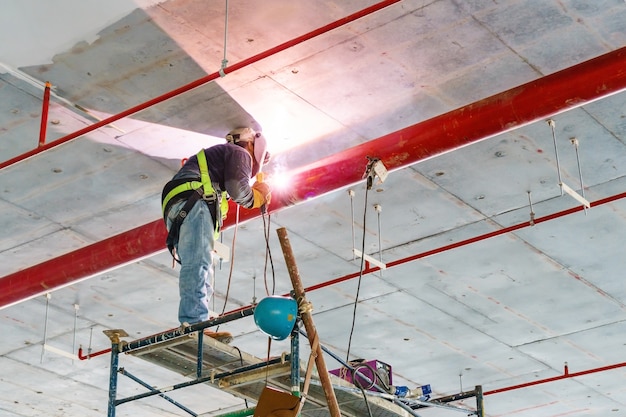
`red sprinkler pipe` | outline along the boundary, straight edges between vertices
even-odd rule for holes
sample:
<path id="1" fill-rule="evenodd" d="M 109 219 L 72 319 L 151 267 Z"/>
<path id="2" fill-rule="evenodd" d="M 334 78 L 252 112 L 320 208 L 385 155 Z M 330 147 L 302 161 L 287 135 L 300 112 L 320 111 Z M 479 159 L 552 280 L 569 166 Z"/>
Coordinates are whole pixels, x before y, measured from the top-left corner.
<path id="1" fill-rule="evenodd" d="M 395 260 L 385 264 L 387 269 L 440 253 L 494 237 L 513 232 L 517 230 L 559 218 L 571 214 L 582 211 L 586 208 L 581 205 L 534 219 L 532 223 L 530 221 L 517 224 L 480 235 L 427 251 Z M 305 288 L 305 292 L 310 292 L 327 287 L 365 275 L 379 271 L 380 267 L 371 267 L 367 264 L 363 271 L 358 271 L 325 281 Z M 591 207 L 595 207 L 622 199 L 626 197 L 626 192 L 598 200 L 594 202 L 590 203 Z M 248 305 L 226 313 L 231 314 L 238 311 L 247 309 L 252 306 Z M 290 294 L 282 294 L 287 297 Z"/>
<path id="2" fill-rule="evenodd" d="M 615 364 L 573 373 L 569 373 L 567 365 L 565 365 L 564 374 L 557 376 L 529 382 L 484 392 L 483 395 L 490 395 L 537 385 L 560 380 L 567 379 L 590 374 L 600 372 L 602 372 L 619 368 L 626 367 L 626 362 L 624 362 Z"/>
<path id="3" fill-rule="evenodd" d="M 42 107 L 42 112 L 40 129 L 40 133 L 38 145 L 40 147 L 45 144 L 45 140 L 47 128 L 47 123 L 49 110 L 49 106 L 51 83 L 46 80 L 45 86 Z"/>
<path id="4" fill-rule="evenodd" d="M 367 156 L 379 157 L 389 170 L 394 170 L 490 137 L 619 92 L 626 89 L 626 47 L 617 50 L 537 80 L 506 91 L 344 151 L 296 171 L 291 180 L 294 193 L 273 191 L 270 213 L 291 205 L 361 181 Z M 44 293 L 154 254 L 165 249 L 164 245 L 166 234 L 163 223 L 160 219 L 53 259 L 0 278 L 0 308 Z M 241 210 L 241 222 L 260 216 L 257 210 Z M 234 225 L 234 218 L 228 217 L 224 226 L 228 227 Z"/>
<path id="5" fill-rule="evenodd" d="M 80 360 L 84 360 L 89 359 L 111 352 L 112 348 L 109 348 L 99 351 L 92 353 L 88 353 L 87 355 L 83 355 L 83 350 L 81 345 L 78 350 L 78 354 L 77 355 Z"/>
<path id="6" fill-rule="evenodd" d="M 617 50 L 487 98 L 351 148 L 306 167 L 292 178 L 296 186 L 296 200 L 303 200 L 361 181 L 367 156 L 379 158 L 390 172 L 437 155 L 457 149 L 493 136 L 507 132 L 622 91 L 626 89 L 626 47 Z"/>
<path id="7" fill-rule="evenodd" d="M 520 223 L 491 232 L 480 235 L 424 252 L 399 259 L 385 264 L 387 269 L 450 250 L 508 233 L 524 228 L 532 226 L 582 211 L 586 208 L 583 205 L 564 210 L 534 219 L 531 221 Z M 371 267 L 366 262 L 366 268 L 362 271 L 355 272 L 307 287 L 303 290 L 307 293 L 327 287 L 365 275 L 379 271 L 380 267 Z M 626 197 L 626 192 L 604 198 L 590 203 L 590 207 L 595 207 L 616 201 Z M 564 367 L 564 376 L 578 376 L 594 372 L 625 366 L 625 364 L 619 364 L 593 370 L 570 374 L 567 362 Z M 536 381 L 532 383 L 522 384 L 518 386 L 500 389 L 483 393 L 483 395 L 487 395 L 542 383 L 541 381 Z M 110 348 L 83 357 L 81 347 L 78 356 L 82 360 L 102 354 L 110 352 Z M 230 311 L 224 314 L 228 315 L 251 308 L 253 305 L 247 305 Z M 563 377 L 555 377 L 557 379 L 563 379 Z M 550 378 L 542 382 L 549 382 Z M 244 210 L 247 212 L 252 212 L 252 210 Z M 288 297 L 288 293 L 283 295 Z"/>
<path id="8" fill-rule="evenodd" d="M 169 92 L 90 125 L 42 146 L 41 142 L 38 148 L 22 154 L 0 164 L 0 169 L 10 166 L 52 148 L 84 135 L 90 132 L 105 126 L 125 117 L 130 116 L 138 112 L 196 88 L 221 77 L 223 72 L 224 75 L 238 70 L 318 36 L 366 16 L 400 1 L 401 0 L 385 0 L 345 17 L 293 39 L 230 66 L 189 83 Z"/>

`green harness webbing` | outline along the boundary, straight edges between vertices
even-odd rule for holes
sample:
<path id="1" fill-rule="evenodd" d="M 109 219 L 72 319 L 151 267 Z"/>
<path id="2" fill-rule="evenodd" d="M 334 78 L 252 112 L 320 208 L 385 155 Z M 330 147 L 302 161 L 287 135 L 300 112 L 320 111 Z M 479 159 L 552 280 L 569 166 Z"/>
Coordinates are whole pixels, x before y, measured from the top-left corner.
<path id="1" fill-rule="evenodd" d="M 214 207 L 219 207 L 221 217 L 213 219 L 215 224 L 214 235 L 214 239 L 218 239 L 222 221 L 226 216 L 228 209 L 228 204 L 225 191 L 218 195 L 215 190 L 211 182 L 204 150 L 201 150 L 197 155 L 198 163 L 200 171 L 200 181 L 191 181 L 180 184 L 169 191 L 163 200 L 162 205 L 162 209 L 164 217 L 166 216 L 165 210 L 171 200 L 181 193 L 188 191 L 194 191 L 189 198 L 174 220 L 170 228 L 166 242 L 169 250 L 177 261 L 178 261 L 174 253 L 174 247 L 178 240 L 179 229 L 184 219 L 198 200 L 203 199 L 211 208 L 211 203 L 218 202 Z M 217 217 L 216 208 L 211 212 Z"/>
<path id="2" fill-rule="evenodd" d="M 204 150 L 202 150 L 196 154 L 201 176 L 200 181 L 190 181 L 179 185 L 169 191 L 163 200 L 162 205 L 162 211 L 164 212 L 168 202 L 180 193 L 191 190 L 196 190 L 203 186 L 202 195 L 203 199 L 209 201 L 217 197 L 209 176 L 208 167 Z"/>

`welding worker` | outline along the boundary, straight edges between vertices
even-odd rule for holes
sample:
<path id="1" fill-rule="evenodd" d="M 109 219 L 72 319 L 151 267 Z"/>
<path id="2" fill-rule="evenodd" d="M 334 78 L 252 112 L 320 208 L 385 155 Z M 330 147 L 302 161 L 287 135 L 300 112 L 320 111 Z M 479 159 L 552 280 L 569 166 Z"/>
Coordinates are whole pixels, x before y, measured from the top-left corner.
<path id="1" fill-rule="evenodd" d="M 209 301 L 213 293 L 212 281 L 213 275 L 213 256 L 215 240 L 219 235 L 221 225 L 228 209 L 227 198 L 246 208 L 261 208 L 270 203 L 270 187 L 262 181 L 251 182 L 269 159 L 266 141 L 263 135 L 248 127 L 234 129 L 226 135 L 227 142 L 204 149 L 189 158 L 169 182 L 164 186 L 162 194 L 162 211 L 168 232 L 167 245 L 175 260 L 180 263 L 179 286 L 180 299 L 178 317 L 181 325 L 209 320 Z M 203 333 L 227 344 L 233 339 L 229 332 L 215 332 L 205 329 Z"/>

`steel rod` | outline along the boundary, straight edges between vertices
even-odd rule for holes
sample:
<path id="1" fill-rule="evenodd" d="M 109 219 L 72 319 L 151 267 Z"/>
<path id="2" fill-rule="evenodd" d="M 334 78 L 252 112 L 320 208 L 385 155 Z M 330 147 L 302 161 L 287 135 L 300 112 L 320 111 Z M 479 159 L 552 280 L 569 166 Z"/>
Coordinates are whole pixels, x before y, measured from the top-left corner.
<path id="1" fill-rule="evenodd" d="M 180 383 L 175 384 L 162 389 L 155 389 L 152 391 L 139 394 L 133 396 L 115 400 L 115 405 L 118 405 L 136 400 L 153 396 L 165 392 L 173 391 L 179 389 L 203 383 L 215 381 L 225 377 L 239 374 L 244 372 L 261 368 L 274 364 L 282 363 L 283 358 L 279 357 L 271 360 L 238 368 L 234 370 L 221 373 L 215 375 L 211 375 Z M 290 355 L 286 355 L 284 360 L 290 360 Z"/>
<path id="2" fill-rule="evenodd" d="M 162 393 L 159 393 L 159 396 L 179 408 L 183 410 L 192 416 L 196 417 L 199 415 L 185 406 L 168 396 Z M 150 390 L 156 390 L 152 386 L 143 381 L 123 368 L 120 368 L 118 372 L 127 377 L 131 379 L 144 387 Z"/>
<path id="3" fill-rule="evenodd" d="M 109 389 L 108 408 L 107 413 L 107 417 L 115 417 L 116 411 L 117 399 L 116 401 L 117 393 L 117 379 L 119 359 L 119 340 L 115 341 L 112 341 L 111 349 L 110 366 Z"/>
<path id="4" fill-rule="evenodd" d="M 148 346 L 186 335 L 194 332 L 201 331 L 206 328 L 215 326 L 229 322 L 234 320 L 252 315 L 254 312 L 254 307 L 250 306 L 248 308 L 212 319 L 187 326 L 183 326 L 176 328 L 140 339 L 135 340 L 124 344 L 120 351 L 126 353 Z"/>

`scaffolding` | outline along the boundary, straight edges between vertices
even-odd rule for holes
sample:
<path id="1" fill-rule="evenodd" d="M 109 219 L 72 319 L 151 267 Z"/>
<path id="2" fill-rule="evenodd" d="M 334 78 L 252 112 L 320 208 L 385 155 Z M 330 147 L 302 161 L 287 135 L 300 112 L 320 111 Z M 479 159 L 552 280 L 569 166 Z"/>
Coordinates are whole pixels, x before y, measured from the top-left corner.
<path id="1" fill-rule="evenodd" d="M 111 342 L 111 349 L 108 408 L 107 417 L 115 417 L 117 406 L 133 401 L 155 396 L 159 396 L 194 417 L 199 415 L 171 398 L 165 393 L 200 384 L 206 384 L 235 396 L 258 404 L 263 390 L 269 385 L 299 398 L 300 417 L 358 417 L 362 416 L 381 417 L 420 417 L 416 410 L 435 407 L 462 412 L 466 415 L 484 416 L 482 386 L 476 386 L 474 390 L 431 400 L 427 398 L 405 398 L 387 393 L 375 380 L 368 380 L 372 389 L 366 390 L 353 384 L 346 379 L 328 372 L 323 357 L 323 352 L 337 360 L 354 378 L 355 368 L 324 347 L 319 341 L 316 331 L 285 230 L 279 228 L 278 233 L 294 290 L 292 294 L 298 302 L 298 315 L 290 335 L 290 353 L 285 353 L 280 356 L 263 360 L 203 334 L 204 329 L 254 315 L 255 305 L 216 318 L 191 325 L 186 325 L 129 342 L 121 340 L 129 335 L 122 329 L 104 330 Z M 158 389 L 143 381 L 119 365 L 120 354 L 129 354 L 185 376 L 189 380 Z M 147 389 L 144 393 L 117 399 L 118 374 L 126 376 Z M 308 338 L 312 351 L 307 361 L 300 360 L 300 334 Z M 220 415 L 219 417 L 266 416 L 255 413 L 255 407 L 247 407 L 241 410 Z M 476 397 L 476 410 L 449 404 L 471 397 Z M 300 324 L 304 325 L 306 332 L 300 329 Z"/>
<path id="2" fill-rule="evenodd" d="M 299 360 L 299 330 L 295 328 L 291 335 L 291 352 L 268 360 L 263 360 L 209 337 L 204 337 L 201 330 L 254 314 L 254 307 L 187 327 L 181 327 L 129 342 L 120 339 L 128 334 L 120 329 L 104 331 L 112 342 L 109 387 L 108 417 L 116 417 L 116 407 L 129 402 L 155 396 L 159 396 L 192 416 L 197 414 L 168 396 L 168 392 L 200 384 L 206 384 L 245 400 L 257 403 L 264 387 L 268 384 L 296 395 L 300 395 L 296 387 L 300 387 L 306 364 Z M 419 416 L 415 410 L 430 407 L 444 408 L 482 417 L 482 389 L 478 385 L 475 390 L 427 401 L 403 399 L 373 391 L 368 393 L 365 400 L 362 391 L 344 379 L 334 375 L 329 375 L 342 416 L 367 416 L 369 408 L 373 417 L 400 417 Z M 143 381 L 119 364 L 120 354 L 128 354 L 183 375 L 190 380 L 158 389 Z M 320 417 L 331 416 L 318 373 L 314 371 L 301 413 L 305 417 Z M 148 389 L 140 394 L 117 399 L 117 383 L 120 373 Z M 449 403 L 476 396 L 477 410 L 471 410 L 454 406 Z M 254 414 L 255 408 L 251 407 L 220 415 L 224 417 L 249 416 Z M 322 346 L 326 353 L 333 354 Z M 349 364 L 342 364 L 350 369 Z"/>

